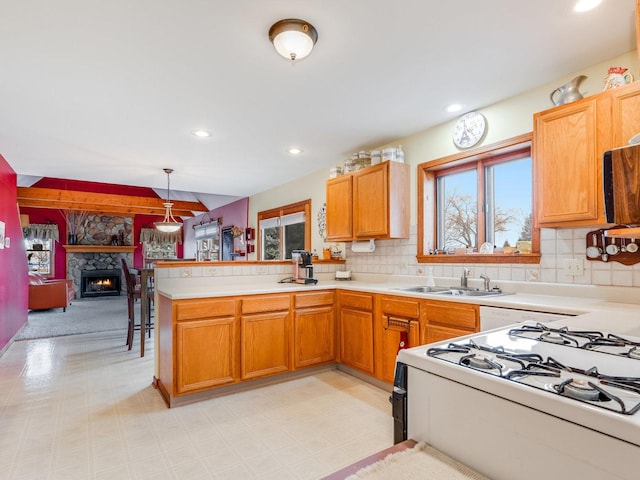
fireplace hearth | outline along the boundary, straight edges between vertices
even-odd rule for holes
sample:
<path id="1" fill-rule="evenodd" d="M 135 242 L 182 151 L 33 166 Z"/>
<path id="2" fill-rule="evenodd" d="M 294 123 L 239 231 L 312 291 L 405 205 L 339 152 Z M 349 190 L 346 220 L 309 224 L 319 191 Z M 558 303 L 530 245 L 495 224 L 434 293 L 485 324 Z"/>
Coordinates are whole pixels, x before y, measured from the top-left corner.
<path id="1" fill-rule="evenodd" d="M 121 278 L 122 274 L 120 269 L 111 269 L 107 270 L 81 270 L 81 297 L 119 296 L 121 289 Z"/>

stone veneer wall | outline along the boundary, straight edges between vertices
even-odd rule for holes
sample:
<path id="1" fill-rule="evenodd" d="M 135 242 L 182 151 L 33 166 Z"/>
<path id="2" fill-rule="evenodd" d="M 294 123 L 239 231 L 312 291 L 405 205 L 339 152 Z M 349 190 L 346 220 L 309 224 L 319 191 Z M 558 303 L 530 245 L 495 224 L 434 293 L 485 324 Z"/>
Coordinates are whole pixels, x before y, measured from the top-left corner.
<path id="1" fill-rule="evenodd" d="M 133 235 L 133 217 L 97 215 L 88 215 L 83 225 L 78 228 L 78 244 L 89 245 L 111 245 L 111 240 L 114 235 L 118 238 L 118 245 L 133 245 L 132 235 Z"/>
<path id="2" fill-rule="evenodd" d="M 133 245 L 133 218 L 129 217 L 89 214 L 83 224 L 78 229 L 78 236 L 77 243 L 83 245 L 112 245 L 112 237 L 117 236 L 119 245 Z M 133 265 L 133 253 L 118 253 L 98 252 L 94 253 L 78 252 L 67 252 L 67 277 L 73 280 L 74 290 L 76 294 L 76 298 L 80 298 L 81 282 L 81 270 L 101 270 L 122 269 L 121 258 L 125 258 L 128 265 Z M 124 277 L 121 277 L 121 294 L 126 294 L 126 283 Z"/>
<path id="3" fill-rule="evenodd" d="M 76 298 L 80 298 L 81 282 L 81 272 L 84 270 L 107 270 L 118 269 L 122 270 L 121 258 L 124 258 L 128 265 L 132 265 L 133 257 L 133 253 L 113 253 L 101 252 L 95 253 L 67 252 L 67 278 L 73 279 L 74 290 L 76 294 Z M 126 284 L 122 271 L 121 280 L 121 294 L 126 294 Z"/>

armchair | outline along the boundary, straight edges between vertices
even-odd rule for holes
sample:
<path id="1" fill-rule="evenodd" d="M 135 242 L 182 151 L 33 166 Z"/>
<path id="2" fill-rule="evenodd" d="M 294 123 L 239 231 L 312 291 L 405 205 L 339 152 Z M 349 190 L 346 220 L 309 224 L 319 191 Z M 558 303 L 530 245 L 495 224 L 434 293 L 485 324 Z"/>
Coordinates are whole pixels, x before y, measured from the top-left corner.
<path id="1" fill-rule="evenodd" d="M 29 272 L 28 308 L 31 310 L 62 308 L 65 313 L 66 308 L 76 296 L 73 287 L 73 281 L 70 279 L 47 279 L 34 272 Z"/>

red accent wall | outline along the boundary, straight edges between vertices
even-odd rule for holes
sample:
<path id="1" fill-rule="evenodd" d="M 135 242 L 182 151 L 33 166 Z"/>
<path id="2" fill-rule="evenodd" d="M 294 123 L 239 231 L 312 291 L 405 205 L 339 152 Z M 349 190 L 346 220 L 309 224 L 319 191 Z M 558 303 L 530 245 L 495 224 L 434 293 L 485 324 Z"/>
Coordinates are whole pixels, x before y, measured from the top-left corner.
<path id="1" fill-rule="evenodd" d="M 28 294 L 28 270 L 17 201 L 17 175 L 5 159 L 0 154 L 0 221 L 5 222 L 5 237 L 10 237 L 10 248 L 0 249 L 0 350 L 5 347 L 27 320 Z"/>
<path id="2" fill-rule="evenodd" d="M 145 187 L 132 186 L 75 180 L 54 178 L 50 177 L 44 177 L 31 186 L 42 188 L 49 188 L 63 190 L 81 191 L 97 193 L 112 194 L 158 198 L 158 196 L 153 189 Z"/>
<path id="3" fill-rule="evenodd" d="M 157 194 L 151 188 L 92 182 L 53 178 L 46 177 L 35 183 L 32 187 L 88 192 L 159 198 Z M 57 223 L 60 234 L 60 242 L 55 244 L 55 265 L 54 278 L 66 278 L 66 250 L 62 247 L 66 242 L 67 233 L 65 223 L 59 210 L 29 207 L 24 207 L 20 213 L 28 214 L 31 223 Z M 142 246 L 139 242 L 141 228 L 153 228 L 153 222 L 163 220 L 163 216 L 149 215 L 134 215 L 133 220 L 133 242 L 136 247 L 134 253 L 133 264 L 134 268 L 143 268 Z M 182 259 L 183 247 L 179 243 L 177 251 L 177 256 Z"/>

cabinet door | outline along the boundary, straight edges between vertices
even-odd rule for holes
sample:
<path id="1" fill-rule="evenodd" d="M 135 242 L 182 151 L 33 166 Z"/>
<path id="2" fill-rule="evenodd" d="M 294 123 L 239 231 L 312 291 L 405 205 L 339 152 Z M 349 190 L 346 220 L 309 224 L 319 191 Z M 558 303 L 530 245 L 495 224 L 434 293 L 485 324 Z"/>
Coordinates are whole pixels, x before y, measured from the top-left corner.
<path id="1" fill-rule="evenodd" d="M 234 376 L 235 337 L 236 322 L 234 316 L 222 318 L 180 321 L 176 325 L 176 379 L 175 389 L 177 394 L 187 393 L 234 382 L 238 379 Z"/>
<path id="2" fill-rule="evenodd" d="M 326 187 L 326 237 L 327 241 L 350 241 L 352 238 L 352 175 L 346 175 L 327 181 Z"/>
<path id="3" fill-rule="evenodd" d="M 353 208 L 354 212 L 353 225 L 353 237 L 358 238 L 386 237 L 389 233 L 389 217 L 388 166 L 387 163 L 365 169 L 353 174 Z"/>
<path id="4" fill-rule="evenodd" d="M 603 151 L 609 149 L 623 146 L 628 144 L 631 137 L 640 132 L 640 82 L 635 82 L 629 85 L 606 92 L 611 100 L 611 115 L 612 117 L 610 121 L 604 121 L 612 130 L 612 138 L 610 144 L 601 146 Z"/>
<path id="5" fill-rule="evenodd" d="M 241 379 L 248 379 L 289 371 L 289 352 L 288 343 L 289 310 L 285 311 L 242 316 L 241 323 Z"/>
<path id="6" fill-rule="evenodd" d="M 294 321 L 294 368 L 296 369 L 335 360 L 335 344 L 334 311 L 332 306 L 319 307 L 300 310 L 295 312 Z"/>
<path id="7" fill-rule="evenodd" d="M 341 363 L 363 371 L 370 374 L 374 374 L 373 332 L 374 328 L 372 312 L 354 310 L 347 308 L 342 308 L 340 314 L 340 351 Z"/>
<path id="8" fill-rule="evenodd" d="M 604 212 L 601 188 L 601 153 L 598 149 L 597 132 L 597 112 L 595 99 L 586 99 L 553 109 L 534 115 L 534 186 L 536 191 L 537 215 L 539 226 L 565 226 L 594 225 L 604 223 Z"/>
<path id="9" fill-rule="evenodd" d="M 402 332 L 406 332 L 408 341 L 407 347 L 418 346 L 420 343 L 419 322 L 392 316 L 393 315 L 382 315 L 382 333 L 380 343 L 380 353 L 379 360 L 376 364 L 376 377 L 388 383 L 393 383 L 395 371 L 396 359 L 400 342 L 402 338 Z"/>
<path id="10" fill-rule="evenodd" d="M 375 367 L 376 377 L 391 384 L 394 378 L 396 358 L 401 339 L 406 335 L 408 344 L 404 347 L 413 347 L 421 344 L 420 329 L 420 301 L 416 299 L 383 295 L 379 297 L 380 312 L 376 328 L 375 353 Z"/>

